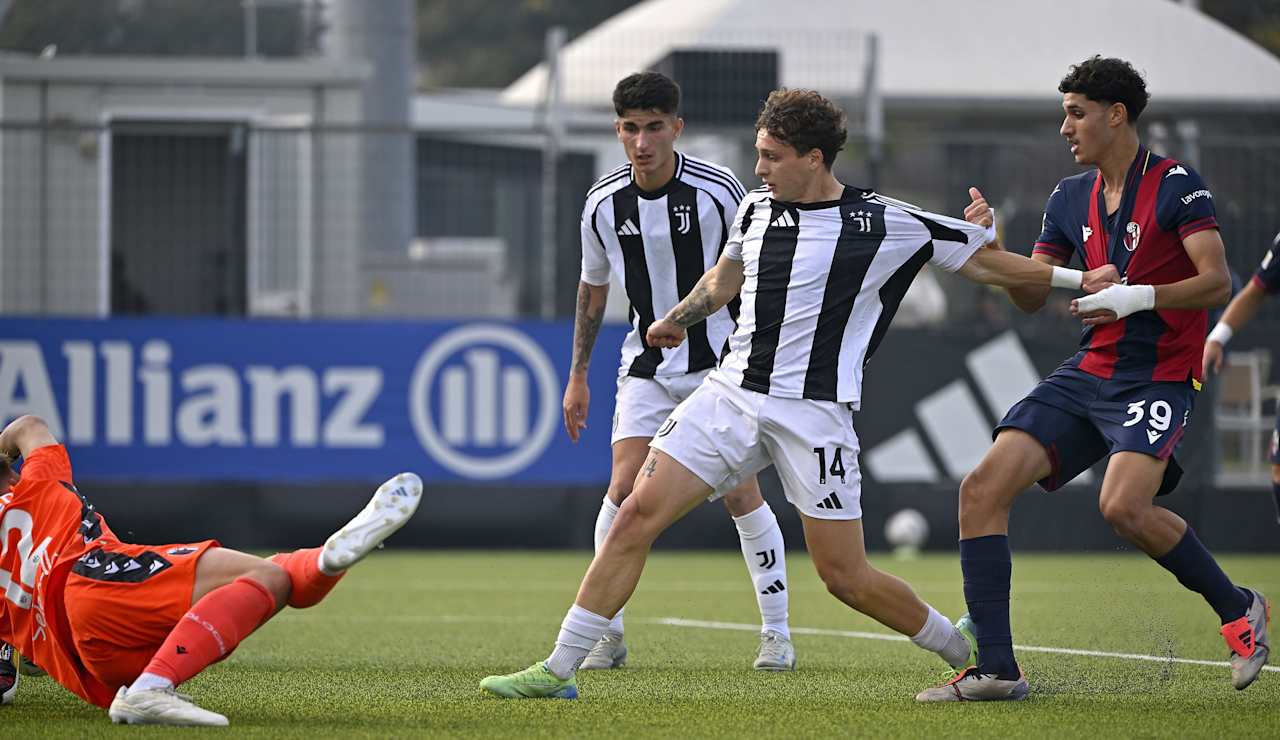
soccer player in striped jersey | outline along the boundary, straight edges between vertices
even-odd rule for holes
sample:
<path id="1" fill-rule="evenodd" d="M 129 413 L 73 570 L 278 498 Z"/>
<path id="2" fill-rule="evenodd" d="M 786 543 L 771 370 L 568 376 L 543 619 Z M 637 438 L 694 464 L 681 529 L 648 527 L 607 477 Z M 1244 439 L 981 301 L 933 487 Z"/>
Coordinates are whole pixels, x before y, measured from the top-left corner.
<path id="1" fill-rule="evenodd" d="M 766 184 L 741 202 L 723 255 L 683 300 L 647 329 L 650 346 L 678 347 L 691 336 L 690 329 L 741 295 L 742 312 L 722 363 L 667 419 L 652 442 L 649 456 L 605 543 L 596 554 L 548 658 L 518 673 L 484 678 L 482 689 L 510 698 L 577 697 L 576 668 L 635 589 L 653 539 L 708 495 L 773 463 L 788 499 L 800 513 L 810 555 L 822 580 L 835 598 L 902 634 L 961 670 L 975 658 L 966 633 L 917 597 L 908 584 L 871 566 L 866 557 L 861 524 L 859 450 L 853 415 L 860 406 L 862 369 L 876 348 L 914 275 L 926 262 L 981 282 L 1010 287 L 1061 284 L 1095 291 L 1115 280 L 1113 266 L 1085 275 L 982 246 L 994 239 L 994 230 L 921 210 L 870 191 L 841 185 L 830 168 L 846 139 L 845 114 L 815 91 L 781 90 L 771 93 L 757 121 L 757 173 Z"/>
<path id="2" fill-rule="evenodd" d="M 1264 300 L 1269 296 L 1280 292 L 1280 234 L 1277 234 L 1252 279 L 1231 302 L 1206 340 L 1203 355 L 1204 371 L 1220 372 L 1224 362 L 1224 347 L 1241 328 L 1255 317 Z M 1280 409 L 1278 409 L 1275 428 L 1270 443 L 1271 474 L 1274 498 L 1278 521 L 1280 521 Z"/>
<path id="3" fill-rule="evenodd" d="M 622 347 L 613 420 L 611 480 L 597 519 L 594 541 L 599 550 L 646 457 L 649 443 L 676 405 L 694 391 L 715 365 L 737 314 L 736 305 L 718 311 L 690 328 L 690 341 L 681 347 L 664 350 L 645 341 L 647 327 L 685 297 L 720 254 L 744 189 L 729 169 L 676 152 L 674 145 L 684 126 L 679 114 L 680 90 L 674 81 L 659 73 L 647 72 L 624 77 L 614 89 L 615 128 L 629 162 L 602 177 L 588 192 L 581 222 L 582 270 L 577 303 L 573 357 L 563 404 L 565 428 L 575 443 L 585 423 L 589 401 L 587 369 L 608 296 L 611 272 L 619 277 L 628 300 L 632 327 Z M 762 619 L 759 648 L 754 666 L 757 670 L 792 671 L 796 658 L 789 631 L 785 545 L 776 517 L 762 496 L 754 474 L 718 491 L 736 525 Z M 579 667 L 584 670 L 619 668 L 627 660 L 622 610 Z"/>
<path id="4" fill-rule="evenodd" d="M 1095 168 L 1062 180 L 1050 195 L 1033 259 L 1060 270 L 1074 254 L 1091 270 L 1113 265 L 1124 282 L 1072 302 L 1072 310 L 1085 324 L 1080 350 L 1009 410 L 996 429 L 994 444 L 960 488 L 960 548 L 965 594 L 978 644 L 979 664 L 945 685 L 921 692 L 920 701 L 1003 700 L 1024 698 L 1028 687 L 1013 654 L 1009 609 L 1011 557 L 1007 534 L 1013 500 L 1033 483 L 1054 491 L 1104 457 L 1109 458 L 1099 497 L 1100 511 L 1116 532 L 1170 571 L 1183 586 L 1202 595 L 1219 617 L 1228 646 L 1234 687 L 1242 690 L 1256 678 L 1267 659 L 1268 603 L 1261 594 L 1233 585 L 1183 518 L 1153 501 L 1176 486 L 1182 471 L 1173 457 L 1189 421 L 1200 382 L 1208 308 L 1224 304 L 1230 294 L 1230 279 L 1209 189 L 1190 166 L 1157 155 L 1141 145 L 1135 125 L 1149 98 L 1143 78 L 1124 60 L 1096 56 L 1072 67 L 1059 85 L 1065 117 L 1060 130 L 1077 163 Z M 1012 302 L 1029 313 L 1045 305 L 1047 288 L 1010 289 Z M 965 216 L 979 224 L 990 220 L 990 209 L 978 190 Z"/>

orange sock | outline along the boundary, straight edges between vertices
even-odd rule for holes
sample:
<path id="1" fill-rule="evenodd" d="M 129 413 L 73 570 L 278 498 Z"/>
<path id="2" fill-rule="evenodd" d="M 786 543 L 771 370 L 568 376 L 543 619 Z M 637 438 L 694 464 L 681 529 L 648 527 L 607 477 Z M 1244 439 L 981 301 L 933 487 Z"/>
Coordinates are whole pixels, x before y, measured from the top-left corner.
<path id="1" fill-rule="evenodd" d="M 176 686 L 190 679 L 210 665 L 227 657 L 242 641 L 276 612 L 275 598 L 263 585 L 254 580 L 242 577 L 227 585 L 210 592 L 193 605 L 171 632 L 144 671 L 168 679 Z"/>
<path id="2" fill-rule="evenodd" d="M 307 608 L 315 605 L 323 599 L 345 574 L 345 571 L 336 575 L 327 575 L 319 570 L 318 559 L 322 549 L 317 547 L 298 550 L 290 553 L 279 553 L 270 560 L 284 568 L 291 578 L 292 587 L 288 605 L 295 608 Z"/>

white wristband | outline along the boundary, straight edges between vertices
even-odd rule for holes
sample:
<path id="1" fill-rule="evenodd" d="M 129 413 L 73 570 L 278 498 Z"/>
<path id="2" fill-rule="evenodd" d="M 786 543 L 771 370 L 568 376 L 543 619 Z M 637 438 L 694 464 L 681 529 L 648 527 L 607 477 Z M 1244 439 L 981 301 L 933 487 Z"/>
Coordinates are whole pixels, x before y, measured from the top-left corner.
<path id="1" fill-rule="evenodd" d="M 1080 289 L 1082 285 L 1083 275 L 1082 271 L 1062 267 L 1054 266 L 1052 269 L 1051 286 L 1055 288 Z"/>
<path id="2" fill-rule="evenodd" d="M 1224 322 L 1219 321 L 1208 335 L 1207 340 L 1215 342 L 1224 347 L 1232 339 L 1234 332 L 1232 328 Z"/>

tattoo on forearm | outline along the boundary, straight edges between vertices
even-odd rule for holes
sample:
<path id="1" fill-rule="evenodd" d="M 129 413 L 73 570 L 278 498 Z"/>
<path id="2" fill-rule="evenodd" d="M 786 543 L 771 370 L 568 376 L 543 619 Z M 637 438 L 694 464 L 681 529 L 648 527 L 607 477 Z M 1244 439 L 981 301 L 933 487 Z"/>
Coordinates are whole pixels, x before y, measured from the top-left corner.
<path id="1" fill-rule="evenodd" d="M 586 284 L 580 284 L 578 294 L 575 316 L 574 349 L 571 370 L 584 371 L 588 368 L 597 335 L 603 320 L 604 311 L 602 306 L 593 313 L 591 307 L 592 292 Z"/>
<path id="2" fill-rule="evenodd" d="M 667 318 L 684 329 L 705 319 L 713 313 L 716 309 L 710 290 L 700 282 L 694 288 L 686 298 L 673 308 Z"/>

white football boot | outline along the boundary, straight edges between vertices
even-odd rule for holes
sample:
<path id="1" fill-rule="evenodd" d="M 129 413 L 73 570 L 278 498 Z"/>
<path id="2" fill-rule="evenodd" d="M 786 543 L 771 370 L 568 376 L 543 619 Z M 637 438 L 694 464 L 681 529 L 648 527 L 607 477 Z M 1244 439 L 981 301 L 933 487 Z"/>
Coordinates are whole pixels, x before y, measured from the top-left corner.
<path id="1" fill-rule="evenodd" d="M 1024 675 L 1015 680 L 1006 680 L 992 674 L 982 674 L 975 665 L 966 669 L 944 684 L 924 690 L 915 697 L 920 702 L 1004 701 L 1015 701 L 1025 699 L 1029 691 L 1029 687 Z"/>
<path id="2" fill-rule="evenodd" d="M 578 670 L 609 670 L 623 667 L 627 661 L 628 651 L 621 632 L 606 632 L 587 654 Z"/>
<path id="3" fill-rule="evenodd" d="M 171 688 L 146 690 L 130 693 L 126 687 L 121 687 L 109 709 L 109 718 L 116 724 L 187 726 L 228 726 L 230 721 L 224 716 L 198 707 L 186 696 L 178 693 Z"/>
<path id="4" fill-rule="evenodd" d="M 766 630 L 761 634 L 758 655 L 753 665 L 754 670 L 765 671 L 795 671 L 796 659 L 794 644 L 780 633 L 772 630 Z"/>
<path id="5" fill-rule="evenodd" d="M 323 572 L 336 574 L 346 570 L 367 556 L 410 519 L 420 503 L 423 487 L 421 479 L 414 473 L 402 473 L 380 485 L 366 507 L 344 526 L 327 539 L 320 556 L 320 565 Z"/>

